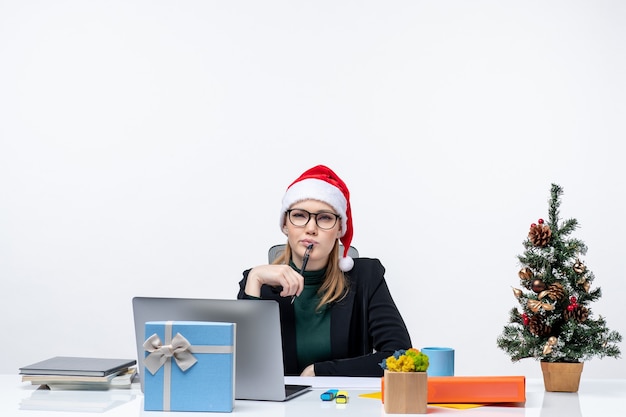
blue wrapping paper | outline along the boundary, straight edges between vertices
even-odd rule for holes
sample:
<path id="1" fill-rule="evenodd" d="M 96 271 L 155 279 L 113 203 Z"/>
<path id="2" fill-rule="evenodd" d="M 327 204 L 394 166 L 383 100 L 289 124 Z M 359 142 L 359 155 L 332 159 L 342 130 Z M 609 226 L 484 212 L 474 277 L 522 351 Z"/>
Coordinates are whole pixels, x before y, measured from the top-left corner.
<path id="1" fill-rule="evenodd" d="M 236 324 L 229 323 L 179 321 L 161 321 L 145 323 L 146 347 L 144 362 L 145 368 L 142 376 L 144 380 L 144 411 L 185 411 L 232 412 L 234 404 L 235 384 L 235 346 Z"/>

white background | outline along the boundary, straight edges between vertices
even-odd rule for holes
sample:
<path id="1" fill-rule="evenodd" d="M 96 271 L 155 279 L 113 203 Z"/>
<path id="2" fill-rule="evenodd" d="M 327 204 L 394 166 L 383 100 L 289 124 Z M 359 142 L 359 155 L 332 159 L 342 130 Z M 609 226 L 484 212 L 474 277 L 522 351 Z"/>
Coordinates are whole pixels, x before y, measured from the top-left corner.
<path id="1" fill-rule="evenodd" d="M 0 315 L 3 319 L 0 373 L 17 373 L 18 367 L 55 355 L 135 357 L 131 299 L 134 295 L 235 298 L 243 269 L 266 262 L 267 248 L 285 240 L 278 226 L 280 200 L 287 185 L 306 169 L 321 162 L 332 167 L 351 187 L 355 234 L 353 242 L 363 256 L 381 258 L 389 285 L 417 346 L 435 345 L 456 347 L 456 375 L 540 375 L 539 364 L 530 358 L 514 364 L 495 344 L 516 301 L 510 287 L 519 285 L 517 259 L 530 224 L 547 215 L 550 184 L 563 186 L 562 218 L 576 218 L 581 225 L 574 235 L 590 247 L 584 260 L 604 294 L 591 310 L 606 317 L 610 328 L 625 335 L 625 170 L 621 148 L 625 133 L 626 95 L 626 3 L 619 1 L 153 1 L 68 1 L 0 0 Z M 608 358 L 586 363 L 584 377 L 624 377 L 625 361 Z"/>

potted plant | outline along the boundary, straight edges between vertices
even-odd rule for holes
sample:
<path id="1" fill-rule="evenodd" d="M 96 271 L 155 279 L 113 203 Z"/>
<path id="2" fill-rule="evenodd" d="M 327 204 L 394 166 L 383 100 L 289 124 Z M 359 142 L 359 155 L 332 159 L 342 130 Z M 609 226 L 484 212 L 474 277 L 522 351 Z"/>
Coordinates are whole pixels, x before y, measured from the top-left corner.
<path id="1" fill-rule="evenodd" d="M 429 364 L 428 356 L 413 348 L 397 351 L 391 356 L 387 358 L 380 364 L 384 371 L 382 386 L 382 396 L 385 412 L 389 414 L 425 414 L 427 409 L 427 371 Z"/>
<path id="2" fill-rule="evenodd" d="M 497 339 L 497 346 L 508 354 L 513 362 L 526 358 L 533 358 L 541 362 L 545 391 L 577 392 L 584 361 L 597 357 L 620 357 L 620 350 L 616 343 L 623 339 L 618 332 L 608 330 L 605 317 L 594 318 L 590 305 L 602 296 L 600 287 L 593 285 L 594 276 L 580 258 L 588 251 L 583 241 L 569 236 L 579 226 L 576 218 L 561 222 L 559 218 L 560 197 L 563 191 L 560 186 L 552 183 L 549 204 L 549 221 L 541 219 L 530 225 L 528 236 L 523 243 L 524 251 L 518 258 L 521 268 L 519 272 L 520 288 L 512 288 L 519 305 L 510 311 L 509 321 Z"/>

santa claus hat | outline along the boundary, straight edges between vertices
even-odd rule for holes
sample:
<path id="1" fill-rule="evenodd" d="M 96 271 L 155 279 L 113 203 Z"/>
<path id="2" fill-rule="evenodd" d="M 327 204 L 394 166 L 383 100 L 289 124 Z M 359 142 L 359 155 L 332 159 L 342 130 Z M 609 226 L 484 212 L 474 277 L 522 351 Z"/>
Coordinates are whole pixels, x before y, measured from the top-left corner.
<path id="1" fill-rule="evenodd" d="M 349 196 L 349 191 L 345 183 L 329 168 L 322 165 L 318 165 L 306 171 L 291 184 L 287 189 L 282 201 L 282 205 L 280 223 L 281 231 L 284 225 L 286 212 L 294 203 L 304 200 L 312 199 L 324 202 L 332 206 L 340 217 L 342 229 L 340 240 L 344 248 L 342 256 L 339 260 L 339 268 L 343 271 L 347 271 L 351 270 L 354 264 L 353 260 L 348 254 L 353 234 L 352 220 Z"/>

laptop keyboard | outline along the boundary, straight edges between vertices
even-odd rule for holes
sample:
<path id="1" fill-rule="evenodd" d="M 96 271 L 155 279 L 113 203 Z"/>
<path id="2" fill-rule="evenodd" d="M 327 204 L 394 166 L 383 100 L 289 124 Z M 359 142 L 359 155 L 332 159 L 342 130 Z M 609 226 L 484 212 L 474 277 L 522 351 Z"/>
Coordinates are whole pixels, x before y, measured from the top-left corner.
<path id="1" fill-rule="evenodd" d="M 286 384 L 285 386 L 285 390 L 286 398 L 288 398 L 293 395 L 299 392 L 304 391 L 311 388 L 310 386 L 306 385 L 302 385 Z"/>

